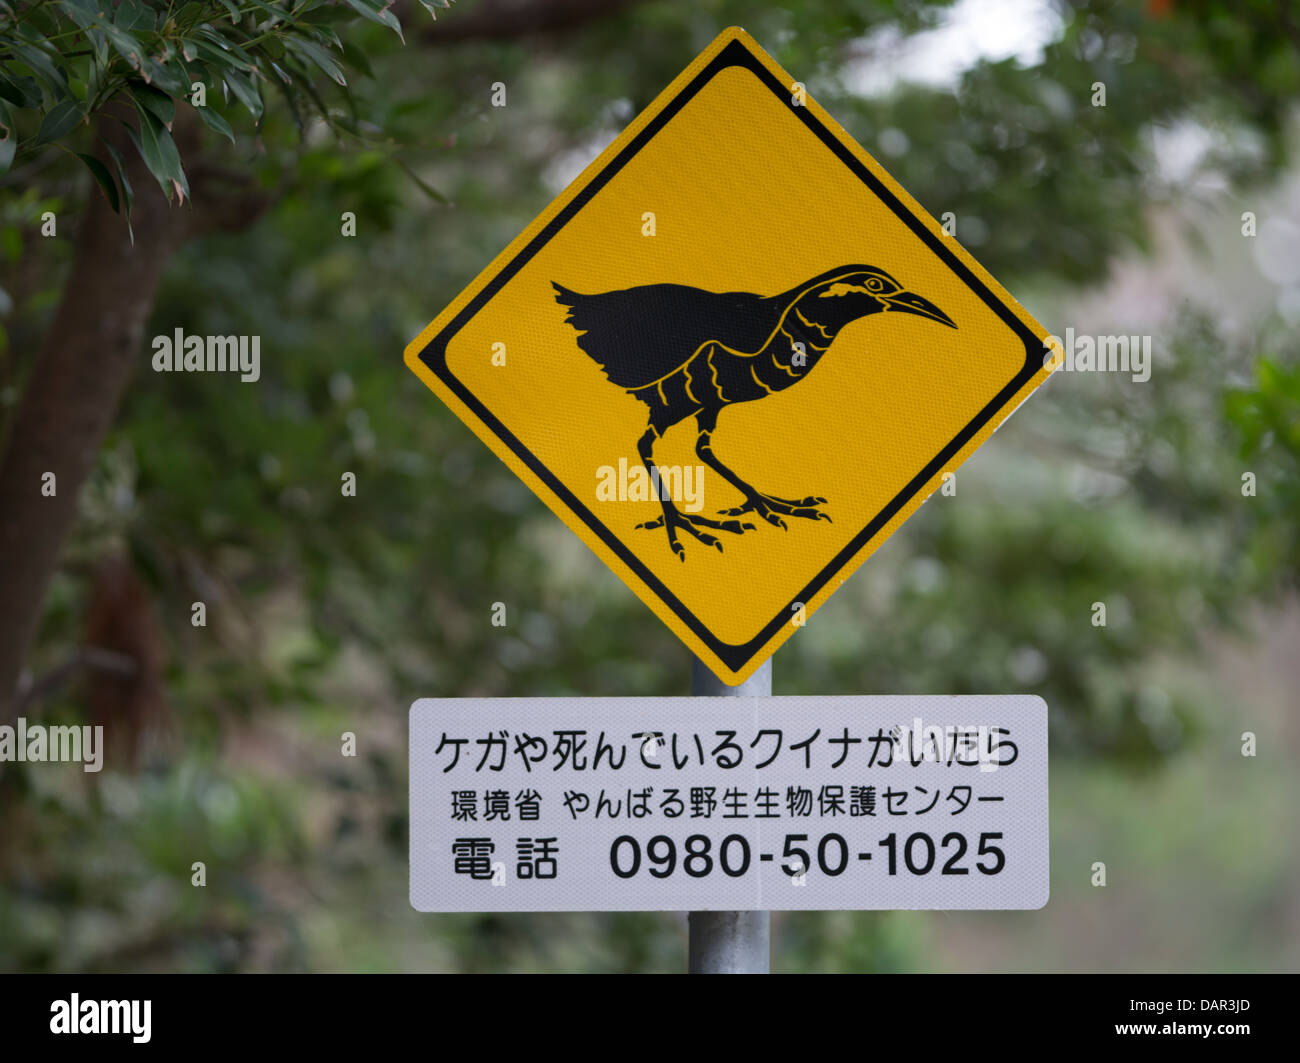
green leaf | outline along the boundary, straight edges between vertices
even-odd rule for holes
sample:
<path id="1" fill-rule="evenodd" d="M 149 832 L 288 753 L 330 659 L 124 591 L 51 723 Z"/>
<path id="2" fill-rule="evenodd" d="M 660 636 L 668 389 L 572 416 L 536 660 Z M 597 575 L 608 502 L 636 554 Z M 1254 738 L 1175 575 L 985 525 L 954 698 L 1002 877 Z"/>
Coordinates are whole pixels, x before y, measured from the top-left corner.
<path id="1" fill-rule="evenodd" d="M 17 137 L 12 117 L 6 104 L 0 101 L 0 174 L 7 172 L 11 165 L 17 148 Z"/>
<path id="2" fill-rule="evenodd" d="M 66 97 L 53 107 L 45 116 L 33 142 L 36 145 L 46 144 L 60 139 L 72 131 L 83 117 L 78 101 L 70 97 Z"/>
<path id="3" fill-rule="evenodd" d="M 220 113 L 207 106 L 195 108 L 204 124 L 210 129 L 219 134 L 226 137 L 233 145 L 235 142 L 235 136 L 231 127 Z"/>
<path id="4" fill-rule="evenodd" d="M 151 31 L 155 28 L 155 12 L 139 0 L 120 0 L 114 19 L 114 24 L 119 28 L 126 31 L 140 29 Z"/>
<path id="5" fill-rule="evenodd" d="M 139 71 L 143 70 L 145 63 L 145 53 L 142 45 L 133 35 L 116 26 L 105 24 L 103 29 L 113 47 L 128 63 L 133 70 Z"/>
<path id="6" fill-rule="evenodd" d="M 306 71 L 298 68 L 293 68 L 297 78 L 297 83 L 311 100 L 327 123 L 331 121 L 329 111 L 320 95 L 317 91 Z"/>
<path id="7" fill-rule="evenodd" d="M 158 145 L 167 166 L 170 180 L 174 181 L 186 198 L 190 198 L 190 191 L 187 178 L 182 165 L 178 150 L 169 132 L 159 123 L 154 130 Z"/>
<path id="8" fill-rule="evenodd" d="M 342 48 L 342 40 L 332 26 L 311 26 L 305 27 L 307 37 L 315 40 L 327 48 Z"/>
<path id="9" fill-rule="evenodd" d="M 108 59 L 109 45 L 106 34 L 102 28 L 92 27 L 86 30 L 86 36 L 92 47 L 96 59 L 102 64 L 106 64 Z"/>
<path id="10" fill-rule="evenodd" d="M 22 16 L 23 22 L 21 31 L 25 39 L 32 40 L 25 31 L 29 31 L 43 39 L 53 37 L 62 29 L 56 9 L 50 4 L 29 3 L 24 5 Z"/>
<path id="11" fill-rule="evenodd" d="M 34 79 L 26 77 L 9 77 L 0 71 L 0 98 L 19 108 L 31 108 L 40 107 L 42 100 L 39 87 Z"/>
<path id="12" fill-rule="evenodd" d="M 286 68 L 291 77 L 285 79 L 292 85 L 296 85 L 315 105 L 327 123 L 331 121 L 328 109 L 313 84 L 309 71 L 297 62 L 291 62 L 286 58 Z M 291 92 L 286 92 L 286 98 L 292 101 L 293 97 Z M 298 123 L 300 129 L 302 124 L 299 118 Z"/>
<path id="13" fill-rule="evenodd" d="M 263 0 L 251 0 L 252 4 L 280 22 L 296 25 L 296 18 L 285 8 L 275 7 Z"/>
<path id="14" fill-rule="evenodd" d="M 188 183 L 172 136 L 153 113 L 134 100 L 139 118 L 139 135 L 128 124 L 127 129 L 148 168 L 170 199 L 174 189 L 179 190 L 183 198 L 188 198 L 190 194 Z"/>
<path id="15" fill-rule="evenodd" d="M 167 129 L 171 129 L 175 114 L 175 105 L 171 97 L 149 86 L 131 82 L 128 87 L 130 93 L 137 102 L 148 109 Z"/>
<path id="16" fill-rule="evenodd" d="M 183 53 L 188 56 L 193 53 L 220 72 L 229 69 L 251 72 L 256 65 L 251 62 L 245 62 L 232 52 L 206 40 L 198 39 L 182 41 Z"/>
<path id="17" fill-rule="evenodd" d="M 217 31 L 209 25 L 205 24 L 196 31 L 196 36 L 209 41 L 222 50 L 238 58 L 244 67 L 250 69 L 256 66 L 256 62 L 251 55 L 238 44 Z"/>
<path id="18" fill-rule="evenodd" d="M 164 165 L 161 154 L 158 150 L 156 138 L 152 133 L 152 129 L 147 122 L 141 121 L 139 132 L 127 125 L 127 131 L 137 151 L 144 160 L 150 171 L 163 189 L 169 191 L 164 172 Z"/>
<path id="19" fill-rule="evenodd" d="M 360 48 L 348 41 L 343 41 L 342 46 L 342 55 L 346 62 L 365 76 L 373 80 L 374 73 L 368 58 Z"/>
<path id="20" fill-rule="evenodd" d="M 180 64 L 173 66 L 159 61 L 150 56 L 146 58 L 147 78 L 152 86 L 161 90 L 168 96 L 187 96 L 192 88 L 187 73 L 178 68 Z"/>
<path id="21" fill-rule="evenodd" d="M 14 44 L 13 48 L 18 58 L 28 66 L 56 97 L 68 92 L 69 88 L 66 73 L 59 68 L 45 51 L 33 44 Z M 20 36 L 27 27 L 20 27 L 19 30 Z"/>
<path id="22" fill-rule="evenodd" d="M 233 24 L 238 25 L 241 20 L 241 14 L 237 5 L 231 0 L 221 0 L 221 2 L 226 8 L 231 18 Z"/>
<path id="23" fill-rule="evenodd" d="M 308 59 L 340 85 L 346 87 L 347 83 L 344 74 L 332 56 L 320 46 L 307 40 L 288 37 L 285 41 L 286 49 L 294 52 Z"/>
<path id="24" fill-rule="evenodd" d="M 281 81 L 276 85 L 284 98 L 296 128 L 301 136 L 304 130 L 303 120 L 296 96 L 292 90 L 293 80 L 278 64 L 272 62 L 271 66 Z"/>
<path id="25" fill-rule="evenodd" d="M 134 244 L 133 229 L 130 222 L 133 206 L 133 190 L 126 172 L 125 162 L 119 150 L 111 144 L 105 142 L 104 146 L 113 160 L 122 195 L 122 204 L 124 208 L 124 215 L 132 245 Z"/>
<path id="26" fill-rule="evenodd" d="M 101 161 L 93 156 L 82 153 L 77 153 L 78 157 L 83 161 L 104 193 L 114 213 L 120 213 L 120 204 L 116 186 L 108 170 Z"/>
<path id="27" fill-rule="evenodd" d="M 345 0 L 348 5 L 364 17 L 379 24 L 386 26 L 394 31 L 404 43 L 404 37 L 399 23 L 395 16 L 385 7 L 373 6 L 364 0 Z"/>
<path id="28" fill-rule="evenodd" d="M 84 30 L 97 23 L 99 18 L 96 6 L 91 0 L 58 0 L 58 6 L 63 8 L 77 25 Z"/>
<path id="29" fill-rule="evenodd" d="M 354 18 L 354 14 L 340 5 L 329 5 L 302 13 L 297 16 L 299 22 L 318 25 L 342 21 L 349 21 Z"/>
<path id="30" fill-rule="evenodd" d="M 250 111 L 256 120 L 260 121 L 264 108 L 259 92 L 250 79 L 235 70 L 226 70 L 222 72 L 224 82 L 234 94 Z"/>

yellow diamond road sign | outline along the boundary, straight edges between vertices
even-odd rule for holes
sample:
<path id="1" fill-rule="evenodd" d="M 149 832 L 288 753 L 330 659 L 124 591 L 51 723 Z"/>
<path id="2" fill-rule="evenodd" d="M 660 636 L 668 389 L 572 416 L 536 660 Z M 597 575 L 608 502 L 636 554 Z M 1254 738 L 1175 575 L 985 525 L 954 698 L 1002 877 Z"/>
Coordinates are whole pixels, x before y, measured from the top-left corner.
<path id="1" fill-rule="evenodd" d="M 406 350 L 406 363 L 724 682 L 741 683 L 1044 381 L 1044 329 L 742 30 L 722 33 Z"/>

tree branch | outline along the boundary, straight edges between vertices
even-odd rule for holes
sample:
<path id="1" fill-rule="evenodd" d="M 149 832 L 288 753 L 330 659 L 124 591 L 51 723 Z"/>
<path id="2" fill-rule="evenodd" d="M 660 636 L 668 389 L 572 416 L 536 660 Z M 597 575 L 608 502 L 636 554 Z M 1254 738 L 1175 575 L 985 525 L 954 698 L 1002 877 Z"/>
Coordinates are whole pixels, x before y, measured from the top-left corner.
<path id="1" fill-rule="evenodd" d="M 16 699 L 15 715 L 21 715 L 30 707 L 47 698 L 83 668 L 123 677 L 131 677 L 139 670 L 135 660 L 128 655 L 96 647 L 82 647 L 74 652 L 63 662 L 18 691 Z"/>

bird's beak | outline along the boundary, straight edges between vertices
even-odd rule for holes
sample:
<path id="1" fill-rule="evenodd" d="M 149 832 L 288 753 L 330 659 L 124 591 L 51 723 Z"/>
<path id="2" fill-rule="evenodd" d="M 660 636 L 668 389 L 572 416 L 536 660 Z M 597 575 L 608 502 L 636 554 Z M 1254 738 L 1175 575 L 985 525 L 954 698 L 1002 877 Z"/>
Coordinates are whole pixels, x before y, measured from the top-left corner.
<path id="1" fill-rule="evenodd" d="M 884 299 L 889 308 L 924 317 L 956 329 L 956 325 L 943 311 L 927 300 L 916 294 L 905 291 Z"/>

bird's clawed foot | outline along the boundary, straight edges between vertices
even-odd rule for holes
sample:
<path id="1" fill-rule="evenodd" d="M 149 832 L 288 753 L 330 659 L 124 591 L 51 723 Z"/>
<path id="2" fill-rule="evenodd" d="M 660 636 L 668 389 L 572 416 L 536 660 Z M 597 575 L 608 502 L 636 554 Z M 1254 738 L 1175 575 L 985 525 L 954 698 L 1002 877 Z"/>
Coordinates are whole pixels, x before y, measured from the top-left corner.
<path id="1" fill-rule="evenodd" d="M 685 561 L 685 550 L 677 536 L 678 529 L 686 532 L 706 546 L 713 546 L 721 553 L 722 545 L 718 537 L 699 529 L 708 528 L 738 534 L 756 529 L 754 525 L 736 520 L 719 521 L 689 513 L 684 513 L 671 506 L 665 506 L 664 516 L 637 524 L 636 529 L 656 529 L 666 526 L 670 547 L 679 559 Z"/>
<path id="2" fill-rule="evenodd" d="M 827 499 L 817 496 L 811 496 L 796 500 L 785 499 L 753 491 L 743 505 L 720 511 L 725 516 L 737 517 L 749 513 L 753 513 L 768 523 L 783 529 L 787 526 L 782 516 L 794 517 L 831 522 L 831 516 L 815 507 L 826 504 Z"/>

